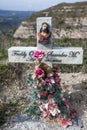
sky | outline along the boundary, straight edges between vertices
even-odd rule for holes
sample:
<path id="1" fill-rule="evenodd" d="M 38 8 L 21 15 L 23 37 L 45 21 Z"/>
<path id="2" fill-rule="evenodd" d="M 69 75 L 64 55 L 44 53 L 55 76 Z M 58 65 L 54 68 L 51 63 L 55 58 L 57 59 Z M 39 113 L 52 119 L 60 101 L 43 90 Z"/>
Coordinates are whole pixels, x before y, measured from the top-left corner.
<path id="1" fill-rule="evenodd" d="M 85 0 L 0 0 L 0 9 L 7 10 L 11 10 L 26 11 L 39 11 L 45 9 L 54 5 L 56 5 L 63 2 L 71 3 L 83 1 L 87 1 Z"/>

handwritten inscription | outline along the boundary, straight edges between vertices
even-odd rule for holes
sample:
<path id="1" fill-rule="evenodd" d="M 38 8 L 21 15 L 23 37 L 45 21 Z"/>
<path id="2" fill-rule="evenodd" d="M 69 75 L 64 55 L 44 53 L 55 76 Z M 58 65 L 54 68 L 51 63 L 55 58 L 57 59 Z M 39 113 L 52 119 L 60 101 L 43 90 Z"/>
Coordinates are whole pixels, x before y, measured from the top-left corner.
<path id="1" fill-rule="evenodd" d="M 14 56 L 23 56 L 25 58 L 27 55 L 28 54 L 24 51 L 16 50 L 18 51 L 14 50 L 12 54 Z"/>
<path id="2" fill-rule="evenodd" d="M 47 53 L 47 58 L 48 56 L 57 57 L 55 56 L 60 57 L 67 57 L 67 53 L 66 55 L 63 51 L 61 54 L 54 54 L 54 51 L 51 51 Z"/>
<path id="3" fill-rule="evenodd" d="M 69 57 L 78 57 L 76 56 L 80 54 L 80 52 L 78 51 L 74 52 L 76 51 L 70 51 L 69 53 Z"/>
<path id="4" fill-rule="evenodd" d="M 55 48 L 47 50 L 44 50 L 45 54 L 43 60 L 42 58 L 43 63 L 45 60 L 45 62 L 49 62 L 59 64 L 57 63 L 62 64 L 82 64 L 83 60 L 83 49 L 80 47 L 61 47 L 63 48 L 58 47 L 60 48 Z M 9 62 L 22 63 L 26 63 L 33 62 L 35 59 L 34 60 L 33 55 L 34 51 L 38 49 L 37 47 L 12 47 L 8 49 Z"/>
<path id="5" fill-rule="evenodd" d="M 71 51 L 67 54 L 66 52 L 60 52 L 62 53 L 55 52 L 54 54 L 54 51 L 48 51 L 45 55 L 44 57 L 45 61 L 54 62 L 60 62 L 61 64 L 62 60 L 58 59 L 59 58 L 74 57 L 76 57 L 81 54 L 80 53 L 79 51 Z M 20 56 L 24 58 L 25 58 L 26 61 L 34 61 L 33 57 L 32 56 L 34 52 L 33 50 L 32 50 L 28 52 L 19 50 L 13 50 L 12 52 L 12 56 Z"/>

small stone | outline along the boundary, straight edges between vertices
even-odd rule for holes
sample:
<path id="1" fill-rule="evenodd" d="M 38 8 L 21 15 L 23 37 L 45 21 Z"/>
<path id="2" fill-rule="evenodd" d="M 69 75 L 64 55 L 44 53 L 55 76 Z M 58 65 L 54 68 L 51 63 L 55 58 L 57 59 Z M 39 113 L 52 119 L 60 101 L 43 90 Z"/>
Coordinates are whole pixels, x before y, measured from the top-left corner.
<path id="1" fill-rule="evenodd" d="M 28 120 L 30 118 L 25 114 L 21 115 L 14 116 L 12 119 L 12 122 L 23 122 Z"/>
<path id="2" fill-rule="evenodd" d="M 74 126 L 78 126 L 78 119 L 77 118 L 73 118 L 72 121 L 72 125 Z"/>
<path id="3" fill-rule="evenodd" d="M 81 128 L 83 128 L 83 123 L 81 119 L 78 119 L 78 126 Z"/>

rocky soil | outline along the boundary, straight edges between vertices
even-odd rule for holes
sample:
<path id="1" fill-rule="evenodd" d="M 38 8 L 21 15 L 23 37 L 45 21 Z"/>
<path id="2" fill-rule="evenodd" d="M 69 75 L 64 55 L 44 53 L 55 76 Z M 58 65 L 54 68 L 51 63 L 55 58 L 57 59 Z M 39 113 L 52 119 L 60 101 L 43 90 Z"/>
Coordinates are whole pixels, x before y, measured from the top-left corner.
<path id="1" fill-rule="evenodd" d="M 55 38 L 60 39 L 65 37 L 70 38 L 77 39 L 82 38 L 80 39 L 85 39 L 87 35 L 87 17 L 83 17 L 79 18 L 77 16 L 74 20 L 74 18 L 66 18 L 65 21 L 66 26 L 68 23 L 68 26 L 72 26 L 72 25 L 75 27 L 67 29 L 61 28 L 62 29 L 58 28 L 53 28 L 53 34 L 52 32 L 53 38 Z M 34 38 L 36 37 L 35 22 L 29 23 L 27 21 L 23 21 L 19 27 L 14 34 L 15 39 L 16 38 L 20 37 L 18 38 L 25 38 L 34 37 Z M 80 28 L 75 28 L 78 26 Z"/>
<path id="2" fill-rule="evenodd" d="M 6 118 L 6 122 L 5 124 L 1 126 L 0 130 L 58 130 L 64 130 L 63 128 L 59 127 L 57 123 L 53 121 L 39 120 L 39 121 L 32 119 L 34 120 L 30 120 L 27 116 L 22 114 L 22 110 L 23 110 L 25 106 L 29 104 L 29 95 L 30 91 L 29 87 L 24 86 L 24 87 L 19 86 L 17 82 L 16 81 L 13 85 L 8 88 L 7 86 L 3 87 L 0 91 L 0 108 L 2 107 L 3 109 L 3 104 L 6 103 L 17 103 L 18 105 L 16 109 L 12 108 L 15 113 L 9 117 Z M 73 126 L 66 129 L 67 130 L 87 130 L 87 74 L 79 73 L 60 73 L 61 80 L 61 84 L 62 90 L 66 98 L 71 100 L 72 104 L 72 108 L 74 108 L 76 109 L 78 113 L 78 117 L 82 120 L 83 124 L 84 127 L 82 128 Z M 10 112 L 8 111 L 7 111 L 8 113 Z"/>

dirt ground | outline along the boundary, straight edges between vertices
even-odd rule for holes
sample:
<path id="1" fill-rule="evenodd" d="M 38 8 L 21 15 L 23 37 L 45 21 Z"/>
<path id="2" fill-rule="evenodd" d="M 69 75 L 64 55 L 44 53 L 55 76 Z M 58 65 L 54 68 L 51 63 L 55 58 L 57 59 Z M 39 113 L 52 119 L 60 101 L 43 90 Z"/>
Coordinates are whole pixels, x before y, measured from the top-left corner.
<path id="1" fill-rule="evenodd" d="M 62 90 L 64 94 L 67 99 L 69 98 L 71 100 L 72 104 L 72 108 L 76 109 L 78 113 L 78 116 L 82 119 L 84 128 L 83 126 L 82 130 L 87 130 L 87 74 L 79 73 L 59 73 L 59 75 L 61 79 L 61 84 Z M 29 88 L 23 87 L 22 88 L 18 86 L 18 84 L 14 83 L 16 84 L 12 84 L 14 85 L 9 87 L 9 88 L 6 86 L 0 90 L 0 104 L 3 104 L 3 102 L 8 103 L 12 101 L 12 102 L 16 102 L 17 100 L 19 101 L 19 105 L 23 106 L 27 100 L 28 103 L 29 95 Z"/>
<path id="2" fill-rule="evenodd" d="M 72 107 L 76 109 L 78 113 L 78 116 L 82 119 L 83 123 L 83 130 L 87 130 L 87 74 L 79 73 L 70 73 L 66 74 L 62 73 L 64 74 L 60 74 L 61 80 L 61 85 L 63 89 L 63 91 L 66 95 L 67 96 L 69 97 L 67 98 L 71 98 L 72 106 Z"/>

